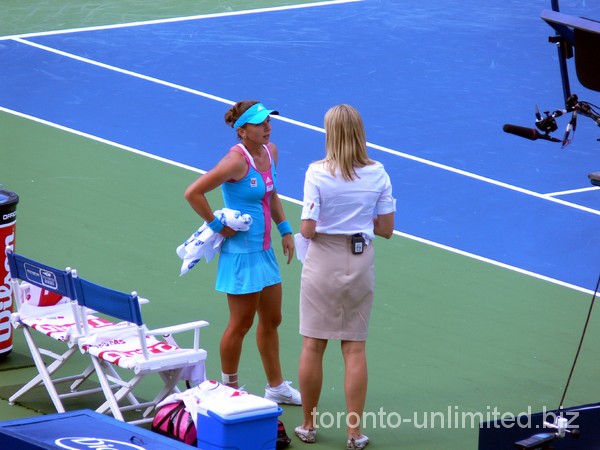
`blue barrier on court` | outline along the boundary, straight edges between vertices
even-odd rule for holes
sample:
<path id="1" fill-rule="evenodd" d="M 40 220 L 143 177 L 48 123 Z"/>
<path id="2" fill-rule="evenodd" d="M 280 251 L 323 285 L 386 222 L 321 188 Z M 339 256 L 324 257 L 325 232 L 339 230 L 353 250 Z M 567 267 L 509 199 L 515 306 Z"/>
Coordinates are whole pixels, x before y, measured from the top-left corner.
<path id="1" fill-rule="evenodd" d="M 141 450 L 190 449 L 190 446 L 137 426 L 128 424 L 90 410 L 80 410 L 66 413 L 39 416 L 31 418 L 0 422 L 0 448 L 5 449 L 17 448 L 21 450 L 54 449 L 89 450 L 103 448 L 109 448 L 113 450 Z"/>

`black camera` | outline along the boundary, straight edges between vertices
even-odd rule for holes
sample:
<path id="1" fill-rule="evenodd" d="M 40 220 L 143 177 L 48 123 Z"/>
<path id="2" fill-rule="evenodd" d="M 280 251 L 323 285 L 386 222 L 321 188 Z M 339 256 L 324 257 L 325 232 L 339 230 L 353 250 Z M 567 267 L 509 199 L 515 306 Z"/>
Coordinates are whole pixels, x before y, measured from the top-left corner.
<path id="1" fill-rule="evenodd" d="M 351 245 L 352 253 L 355 254 L 362 254 L 364 250 L 365 240 L 361 233 L 352 236 L 351 241 Z"/>

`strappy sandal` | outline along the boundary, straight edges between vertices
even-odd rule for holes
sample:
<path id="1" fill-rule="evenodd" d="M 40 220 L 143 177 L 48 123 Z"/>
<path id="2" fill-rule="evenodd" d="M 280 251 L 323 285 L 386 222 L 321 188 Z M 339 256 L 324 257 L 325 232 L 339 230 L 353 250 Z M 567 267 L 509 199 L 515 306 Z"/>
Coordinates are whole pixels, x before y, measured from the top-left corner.
<path id="1" fill-rule="evenodd" d="M 361 436 L 357 438 L 353 437 L 349 439 L 348 439 L 346 448 L 349 450 L 359 450 L 365 448 L 369 442 L 369 438 L 365 435 L 361 435 Z"/>
<path id="2" fill-rule="evenodd" d="M 294 431 L 300 440 L 306 443 L 314 443 L 316 440 L 316 431 L 314 428 L 306 429 L 301 426 L 297 426 Z"/>

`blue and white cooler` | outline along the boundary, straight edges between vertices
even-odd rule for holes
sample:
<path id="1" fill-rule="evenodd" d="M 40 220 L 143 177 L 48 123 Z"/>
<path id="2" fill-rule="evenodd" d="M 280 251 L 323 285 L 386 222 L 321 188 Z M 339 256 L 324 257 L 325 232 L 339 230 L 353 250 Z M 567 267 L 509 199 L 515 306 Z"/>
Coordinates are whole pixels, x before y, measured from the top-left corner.
<path id="1" fill-rule="evenodd" d="M 243 392 L 234 391 L 233 394 L 223 396 L 218 395 L 201 402 L 198 407 L 197 426 L 198 448 L 205 450 L 276 450 L 278 418 L 283 412 L 275 402 L 250 394 Z"/>

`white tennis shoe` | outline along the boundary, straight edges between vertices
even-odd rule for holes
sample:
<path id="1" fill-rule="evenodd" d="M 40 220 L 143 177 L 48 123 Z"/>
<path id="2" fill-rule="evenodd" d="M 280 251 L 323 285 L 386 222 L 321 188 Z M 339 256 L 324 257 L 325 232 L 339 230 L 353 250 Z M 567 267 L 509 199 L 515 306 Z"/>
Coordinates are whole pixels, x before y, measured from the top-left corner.
<path id="1" fill-rule="evenodd" d="M 291 381 L 284 381 L 281 385 L 274 387 L 267 385 L 265 391 L 265 398 L 269 400 L 273 401 L 277 403 L 295 405 L 301 405 L 301 396 L 300 392 L 296 389 L 291 387 Z"/>

